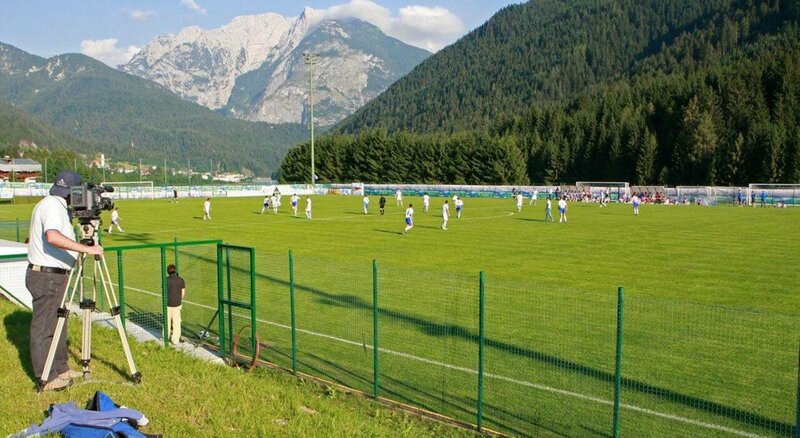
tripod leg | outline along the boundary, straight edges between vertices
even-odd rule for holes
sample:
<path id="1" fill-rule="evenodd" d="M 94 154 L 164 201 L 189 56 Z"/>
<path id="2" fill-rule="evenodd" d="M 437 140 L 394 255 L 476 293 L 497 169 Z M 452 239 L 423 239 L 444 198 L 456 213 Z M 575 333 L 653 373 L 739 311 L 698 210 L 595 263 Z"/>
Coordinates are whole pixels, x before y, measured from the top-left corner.
<path id="1" fill-rule="evenodd" d="M 115 325 L 119 334 L 124 353 L 127 360 L 131 375 L 131 379 L 137 383 L 141 381 L 141 373 L 137 371 L 130 349 L 128 342 L 122 323 L 120 315 L 120 308 L 117 303 L 111 279 L 104 256 L 101 256 L 97 263 L 100 263 L 101 280 L 103 284 L 103 289 L 110 308 L 111 315 L 113 316 Z"/>
<path id="2" fill-rule="evenodd" d="M 81 255 L 77 262 L 77 267 L 71 271 L 62 297 L 61 304 L 57 312 L 58 319 L 43 370 L 39 381 L 37 382 L 40 392 L 48 382 L 59 341 L 62 335 L 66 321 L 66 319 L 69 315 L 69 311 L 66 305 L 68 294 L 70 303 L 75 295 L 82 273 L 83 265 Z M 69 293 L 69 285 L 73 280 L 75 281 L 71 293 Z"/>
<path id="3" fill-rule="evenodd" d="M 88 380 L 90 376 L 91 347 L 92 327 L 91 315 L 95 308 L 95 302 L 90 300 L 85 300 L 80 303 L 80 307 L 82 311 L 83 336 L 82 343 L 82 352 L 81 361 L 84 378 Z"/>

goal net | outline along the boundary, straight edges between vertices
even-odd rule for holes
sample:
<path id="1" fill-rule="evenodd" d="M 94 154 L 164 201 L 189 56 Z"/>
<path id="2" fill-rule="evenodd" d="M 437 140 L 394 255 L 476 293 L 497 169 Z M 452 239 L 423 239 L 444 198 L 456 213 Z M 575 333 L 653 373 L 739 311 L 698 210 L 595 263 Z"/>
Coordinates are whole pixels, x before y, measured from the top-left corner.
<path id="1" fill-rule="evenodd" d="M 583 181 L 578 181 L 575 184 L 579 191 L 590 195 L 593 200 L 600 200 L 607 194 L 611 202 L 617 202 L 629 198 L 631 193 L 629 183 L 625 182 Z"/>
<path id="2" fill-rule="evenodd" d="M 155 195 L 154 185 L 152 181 L 129 181 L 127 182 L 103 182 L 102 185 L 108 185 L 114 188 L 114 192 L 108 194 L 109 197 L 113 199 L 154 199 Z"/>
<path id="3" fill-rule="evenodd" d="M 677 203 L 682 204 L 691 204 L 711 206 L 717 206 L 717 198 L 713 187 L 705 186 L 676 186 Z"/>
<path id="4" fill-rule="evenodd" d="M 796 206 L 800 205 L 800 184 L 777 184 L 755 183 L 749 185 L 747 191 L 747 203 L 754 205 L 791 206 Z"/>

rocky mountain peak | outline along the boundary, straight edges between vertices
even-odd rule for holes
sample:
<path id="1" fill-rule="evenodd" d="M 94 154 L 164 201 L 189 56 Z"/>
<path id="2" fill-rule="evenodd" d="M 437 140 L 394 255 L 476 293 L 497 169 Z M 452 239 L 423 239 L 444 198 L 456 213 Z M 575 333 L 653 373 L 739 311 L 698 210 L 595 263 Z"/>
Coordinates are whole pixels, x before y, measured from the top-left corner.
<path id="1" fill-rule="evenodd" d="M 334 123 L 350 114 L 429 55 L 426 51 L 409 46 L 387 36 L 374 26 L 352 19 L 342 21 L 326 20 L 314 8 L 306 7 L 297 19 L 286 18 L 274 13 L 237 17 L 219 29 L 205 30 L 195 26 L 183 29 L 178 34 L 157 37 L 127 64 L 120 67 L 123 71 L 157 82 L 184 98 L 237 118 L 275 123 L 303 123 L 308 112 L 308 69 L 302 56 L 304 52 L 325 53 L 318 65 L 319 119 L 320 124 Z M 404 61 L 394 62 L 395 57 Z"/>

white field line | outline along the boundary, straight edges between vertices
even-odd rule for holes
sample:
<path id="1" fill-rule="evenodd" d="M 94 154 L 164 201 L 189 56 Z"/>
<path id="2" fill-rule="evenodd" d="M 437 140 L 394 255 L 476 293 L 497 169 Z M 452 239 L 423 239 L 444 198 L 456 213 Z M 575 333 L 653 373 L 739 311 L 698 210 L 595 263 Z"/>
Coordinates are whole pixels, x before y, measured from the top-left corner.
<path id="1" fill-rule="evenodd" d="M 679 422 L 749 438 L 760 438 L 763 436 L 711 423 L 704 422 L 688 418 L 652 410 L 632 405 L 621 403 L 621 408 Z M 614 401 L 525 381 L 491 373 L 485 373 L 483 376 L 527 387 L 606 405 L 612 405 Z M 445 363 L 405 353 L 378 347 L 380 352 L 456 371 L 477 375 L 477 370 Z M 296 328 L 298 332 L 350 345 L 370 349 L 374 348 L 372 345 L 307 330 Z M 291 326 L 257 318 L 258 322 L 284 329 L 291 330 Z M 161 298 L 161 294 L 159 294 L 128 286 L 124 288 Z M 184 302 L 213 311 L 218 309 L 207 305 L 184 300 Z M 233 312 L 234 316 L 249 320 L 248 316 Z"/>

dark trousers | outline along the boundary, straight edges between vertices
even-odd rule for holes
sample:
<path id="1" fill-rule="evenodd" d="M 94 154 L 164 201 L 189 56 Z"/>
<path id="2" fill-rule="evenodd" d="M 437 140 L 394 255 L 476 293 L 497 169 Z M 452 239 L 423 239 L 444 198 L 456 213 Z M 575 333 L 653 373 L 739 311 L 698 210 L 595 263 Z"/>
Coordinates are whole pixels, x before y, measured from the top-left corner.
<path id="1" fill-rule="evenodd" d="M 57 312 L 62 300 L 68 280 L 69 275 L 28 270 L 26 274 L 26 286 L 32 296 L 33 314 L 30 329 L 30 348 L 32 367 L 37 380 L 41 378 L 58 319 Z M 64 330 L 58 342 L 54 360 L 49 374 L 48 381 L 53 379 L 68 370 L 67 357 L 67 327 L 65 318 Z"/>

